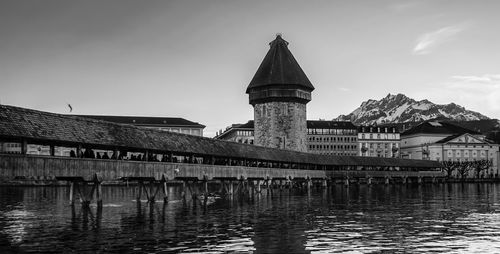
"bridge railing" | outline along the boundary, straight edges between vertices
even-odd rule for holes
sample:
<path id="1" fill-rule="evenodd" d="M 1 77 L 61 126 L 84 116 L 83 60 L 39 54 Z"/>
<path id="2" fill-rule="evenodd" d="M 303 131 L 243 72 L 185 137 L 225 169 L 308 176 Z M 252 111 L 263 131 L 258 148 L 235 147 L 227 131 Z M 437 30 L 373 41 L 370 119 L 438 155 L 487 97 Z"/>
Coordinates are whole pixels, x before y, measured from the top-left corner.
<path id="1" fill-rule="evenodd" d="M 390 171 L 384 170 L 386 171 L 364 170 L 353 170 L 355 171 L 347 170 L 340 170 L 338 171 L 326 171 L 327 177 L 339 178 L 343 178 L 347 177 L 352 178 L 364 178 L 371 177 L 375 178 L 396 177 L 443 177 L 446 175 L 440 171 Z"/>
<path id="2" fill-rule="evenodd" d="M 159 180 L 163 175 L 169 179 L 182 178 L 196 178 L 201 179 L 205 178 L 209 179 L 218 178 L 259 178 L 263 179 L 270 178 L 326 178 L 325 171 L 321 170 L 308 170 L 252 167 L 200 164 L 157 162 L 114 160 L 107 160 L 65 157 L 41 156 L 10 154 L 0 154 L 0 178 L 4 180 L 10 180 L 16 178 L 22 178 L 38 180 L 53 180 L 57 176 L 80 176 L 86 179 L 91 179 L 96 173 L 101 180 L 110 181 L 116 180 L 122 177 L 154 177 Z"/>

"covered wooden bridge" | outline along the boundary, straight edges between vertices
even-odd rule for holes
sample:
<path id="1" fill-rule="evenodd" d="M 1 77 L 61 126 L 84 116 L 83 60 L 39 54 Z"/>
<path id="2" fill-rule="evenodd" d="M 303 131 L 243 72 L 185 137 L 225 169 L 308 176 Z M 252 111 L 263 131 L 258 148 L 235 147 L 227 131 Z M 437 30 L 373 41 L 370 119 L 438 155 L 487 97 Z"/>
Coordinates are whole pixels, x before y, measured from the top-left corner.
<path id="1" fill-rule="evenodd" d="M 256 146 L 133 126 L 107 122 L 85 118 L 51 113 L 4 105 L 0 105 L 0 142 L 4 147 L 8 144 L 17 144 L 20 148 L 16 151 L 4 149 L 0 156 L 0 182 L 8 182 L 17 179 L 53 180 L 75 177 L 88 181 L 96 178 L 100 181 L 115 181 L 119 179 L 139 179 L 143 177 L 147 179 L 210 180 L 252 179 L 256 180 L 299 179 L 313 179 L 331 180 L 331 178 L 392 177 L 441 177 L 440 163 L 434 161 L 350 156 L 335 156 L 304 153 Z M 34 145 L 49 147 L 46 156 L 29 154 L 29 147 Z"/>

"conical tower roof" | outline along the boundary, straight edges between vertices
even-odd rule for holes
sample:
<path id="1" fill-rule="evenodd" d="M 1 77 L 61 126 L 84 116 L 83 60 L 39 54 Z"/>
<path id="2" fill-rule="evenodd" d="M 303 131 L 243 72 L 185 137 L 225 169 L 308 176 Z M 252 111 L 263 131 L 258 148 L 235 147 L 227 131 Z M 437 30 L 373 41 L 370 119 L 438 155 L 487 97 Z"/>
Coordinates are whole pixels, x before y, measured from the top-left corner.
<path id="1" fill-rule="evenodd" d="M 271 85 L 289 85 L 298 86 L 306 90 L 310 91 L 314 90 L 314 86 L 311 83 L 302 69 L 297 62 L 288 48 L 288 42 L 286 41 L 278 34 L 274 40 L 268 44 L 270 44 L 270 48 L 246 90 L 246 93 L 249 93 L 249 89 L 258 88 Z"/>

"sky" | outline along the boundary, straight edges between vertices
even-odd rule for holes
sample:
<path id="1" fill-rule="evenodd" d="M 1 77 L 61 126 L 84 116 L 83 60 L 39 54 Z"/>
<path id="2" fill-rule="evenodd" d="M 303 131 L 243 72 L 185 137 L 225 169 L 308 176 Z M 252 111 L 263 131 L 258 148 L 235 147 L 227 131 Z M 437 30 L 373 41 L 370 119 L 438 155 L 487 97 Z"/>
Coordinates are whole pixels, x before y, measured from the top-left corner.
<path id="1" fill-rule="evenodd" d="M 402 93 L 417 100 L 427 99 L 438 104 L 455 103 L 493 118 L 500 118 L 500 5 L 500 1 L 391 0 L 351 1 L 298 1 L 184 0 L 178 1 L 156 0 L 0 0 L 0 103 L 58 113 L 69 113 L 68 103 L 73 107 L 72 114 L 87 114 L 180 117 L 206 125 L 204 136 L 213 137 L 216 131 L 235 123 L 244 123 L 253 118 L 253 110 L 245 90 L 268 50 L 269 44 L 279 32 L 289 43 L 289 49 L 315 87 L 307 111 L 307 119 L 331 119 L 351 112 L 367 99 L 380 99 L 389 94 Z"/>

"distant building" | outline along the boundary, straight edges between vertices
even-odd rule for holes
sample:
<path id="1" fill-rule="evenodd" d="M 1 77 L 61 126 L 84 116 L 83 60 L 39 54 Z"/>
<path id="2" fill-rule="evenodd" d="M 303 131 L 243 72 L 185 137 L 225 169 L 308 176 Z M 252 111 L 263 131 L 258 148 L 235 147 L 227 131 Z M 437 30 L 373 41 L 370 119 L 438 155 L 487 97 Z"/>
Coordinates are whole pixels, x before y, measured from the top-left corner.
<path id="1" fill-rule="evenodd" d="M 357 133 L 356 127 L 350 122 L 346 122 L 315 120 L 307 120 L 307 151 L 312 153 L 336 155 L 357 155 L 358 148 Z M 218 132 L 214 138 L 243 143 L 253 144 L 254 136 L 254 121 L 249 121 L 244 124 L 234 124 L 222 131 Z"/>
<path id="2" fill-rule="evenodd" d="M 249 102 L 254 108 L 254 119 L 255 123 L 254 134 L 255 144 L 260 146 L 285 149 L 303 152 L 307 151 L 306 130 L 306 105 L 311 99 L 311 92 L 315 89 L 291 53 L 288 48 L 288 43 L 278 34 L 276 38 L 270 44 L 270 48 L 256 72 L 247 88 L 246 92 L 249 96 Z"/>
<path id="3" fill-rule="evenodd" d="M 165 117 L 156 117 L 134 116 L 124 116 L 102 115 L 76 115 L 74 116 L 82 117 L 111 122 L 123 124 L 128 124 L 136 126 L 155 129 L 198 136 L 203 136 L 203 130 L 205 126 L 201 124 L 187 120 L 183 118 Z"/>
<path id="4" fill-rule="evenodd" d="M 401 140 L 399 130 L 395 127 L 366 126 L 358 126 L 358 136 L 359 148 L 358 153 L 360 156 L 375 157 L 399 157 L 400 142 Z"/>
<path id="5" fill-rule="evenodd" d="M 401 157 L 413 159 L 423 159 L 441 161 L 463 161 L 492 160 L 493 166 L 484 173 L 487 175 L 498 175 L 499 145 L 491 142 L 485 139 L 484 135 L 472 130 L 467 129 L 450 123 L 439 121 L 428 121 L 420 124 L 406 131 L 401 134 Z"/>
<path id="6" fill-rule="evenodd" d="M 213 138 L 247 144 L 254 144 L 254 121 L 248 121 L 247 123 L 243 124 L 233 124 L 225 129 L 224 131 L 217 132 L 215 137 Z"/>
<path id="7" fill-rule="evenodd" d="M 321 120 L 317 121 L 308 120 L 307 123 L 307 129 L 308 151 L 313 153 L 333 155 L 349 155 L 353 156 L 357 155 L 358 147 L 357 127 L 350 122 L 342 121 L 325 121 Z"/>

